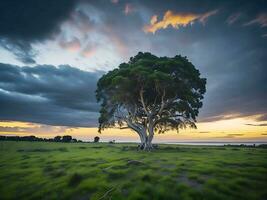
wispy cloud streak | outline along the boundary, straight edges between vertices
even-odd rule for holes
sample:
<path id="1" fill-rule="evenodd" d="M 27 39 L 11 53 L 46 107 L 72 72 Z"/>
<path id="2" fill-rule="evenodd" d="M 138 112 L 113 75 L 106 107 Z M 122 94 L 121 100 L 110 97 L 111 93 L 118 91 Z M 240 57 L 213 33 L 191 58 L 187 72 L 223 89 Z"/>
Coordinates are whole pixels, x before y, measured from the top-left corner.
<path id="1" fill-rule="evenodd" d="M 265 13 L 263 13 L 259 15 L 254 19 L 244 24 L 244 26 L 253 25 L 257 24 L 261 26 L 262 27 L 266 27 L 267 25 L 267 14 Z"/>
<path id="2" fill-rule="evenodd" d="M 234 14 L 233 14 L 228 17 L 226 22 L 227 22 L 228 25 L 232 25 L 233 24 L 239 20 L 241 16 L 241 13 L 239 12 Z"/>
<path id="3" fill-rule="evenodd" d="M 158 30 L 161 29 L 165 29 L 169 27 L 170 26 L 177 29 L 181 27 L 184 27 L 188 25 L 192 25 L 194 22 L 198 21 L 202 23 L 203 24 L 205 24 L 207 20 L 210 16 L 215 15 L 218 11 L 219 10 L 214 10 L 207 12 L 203 14 L 185 13 L 173 13 L 172 11 L 168 10 L 164 15 L 162 20 L 158 20 L 158 16 L 157 15 L 153 15 L 151 18 L 150 23 L 149 25 L 144 26 L 143 30 L 147 33 L 154 33 Z"/>

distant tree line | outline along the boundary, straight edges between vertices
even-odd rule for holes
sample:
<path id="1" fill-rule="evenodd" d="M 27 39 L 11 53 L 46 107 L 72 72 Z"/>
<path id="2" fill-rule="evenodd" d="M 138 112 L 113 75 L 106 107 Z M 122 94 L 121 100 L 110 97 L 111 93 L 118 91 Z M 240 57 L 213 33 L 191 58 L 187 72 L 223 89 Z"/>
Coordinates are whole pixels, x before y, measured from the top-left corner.
<path id="1" fill-rule="evenodd" d="M 57 136 L 53 138 L 41 138 L 34 136 L 0 136 L 0 141 L 4 141 L 2 140 L 9 141 L 36 141 L 53 142 L 83 142 L 80 140 L 78 140 L 69 135 L 64 135 L 66 136 Z"/>

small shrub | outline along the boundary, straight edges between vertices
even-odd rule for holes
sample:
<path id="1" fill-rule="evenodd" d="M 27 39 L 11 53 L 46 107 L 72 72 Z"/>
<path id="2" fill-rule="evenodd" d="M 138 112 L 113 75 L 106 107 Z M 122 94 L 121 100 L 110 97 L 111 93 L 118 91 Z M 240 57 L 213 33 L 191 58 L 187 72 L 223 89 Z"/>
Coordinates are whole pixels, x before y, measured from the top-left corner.
<path id="1" fill-rule="evenodd" d="M 97 136 L 95 137 L 94 138 L 94 142 L 97 143 L 98 143 L 100 139 L 101 138 Z"/>
<path id="2" fill-rule="evenodd" d="M 64 136 L 63 136 L 61 141 L 64 142 L 71 142 L 72 140 L 72 136 L 66 135 Z"/>
<path id="3" fill-rule="evenodd" d="M 62 137 L 60 136 L 55 136 L 54 139 L 55 142 L 61 142 Z"/>

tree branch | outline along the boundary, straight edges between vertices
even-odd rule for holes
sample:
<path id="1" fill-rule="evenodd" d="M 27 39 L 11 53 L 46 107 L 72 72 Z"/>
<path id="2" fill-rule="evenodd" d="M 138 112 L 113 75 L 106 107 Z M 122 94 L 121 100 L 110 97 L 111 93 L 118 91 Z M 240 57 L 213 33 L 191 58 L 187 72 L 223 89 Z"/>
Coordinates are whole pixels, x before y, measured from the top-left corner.
<path id="1" fill-rule="evenodd" d="M 172 98 L 167 101 L 162 103 L 161 106 L 160 111 L 159 109 L 158 115 L 162 114 L 162 113 L 167 106 L 174 102 L 177 98 L 177 96 L 176 96 Z"/>
<path id="2" fill-rule="evenodd" d="M 158 113 L 160 115 L 162 112 L 165 106 L 164 100 L 166 93 L 165 89 L 164 88 L 163 93 L 161 99 L 161 105 L 160 109 Z"/>
<path id="3" fill-rule="evenodd" d="M 144 91 L 142 87 L 139 93 L 141 102 L 145 112 L 147 115 L 148 117 L 150 115 L 145 104 L 143 95 Z"/>

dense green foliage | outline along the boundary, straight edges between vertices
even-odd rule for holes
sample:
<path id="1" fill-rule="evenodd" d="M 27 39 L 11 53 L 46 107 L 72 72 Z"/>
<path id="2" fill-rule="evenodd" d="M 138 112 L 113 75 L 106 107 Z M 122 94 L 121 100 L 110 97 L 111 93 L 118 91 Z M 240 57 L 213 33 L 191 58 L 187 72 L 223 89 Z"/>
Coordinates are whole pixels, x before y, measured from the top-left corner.
<path id="1" fill-rule="evenodd" d="M 0 199 L 78 199 L 116 199 L 155 199 L 164 200 L 179 199 L 183 200 L 198 199 L 212 199 L 223 200 L 227 199 L 258 200 L 267 198 L 267 149 L 231 147 L 182 146 L 174 145 L 160 145 L 160 149 L 150 152 L 136 151 L 135 145 L 128 144 L 74 143 L 17 142 L 0 142 Z M 128 160 L 136 160 L 142 162 L 129 164 Z"/>
<path id="2" fill-rule="evenodd" d="M 196 118 L 202 105 L 203 96 L 206 90 L 206 79 L 200 77 L 200 73 L 188 59 L 179 55 L 171 58 L 167 57 L 158 57 L 149 53 L 144 53 L 140 52 L 134 57 L 132 57 L 128 63 L 123 63 L 117 68 L 102 76 L 98 82 L 96 94 L 97 99 L 101 104 L 99 123 L 99 130 L 118 125 L 121 127 L 125 126 L 132 129 L 137 132 L 140 137 L 142 143 L 148 142 L 149 146 L 155 132 L 163 133 L 171 129 L 175 129 L 184 128 L 188 126 L 195 127 Z"/>

